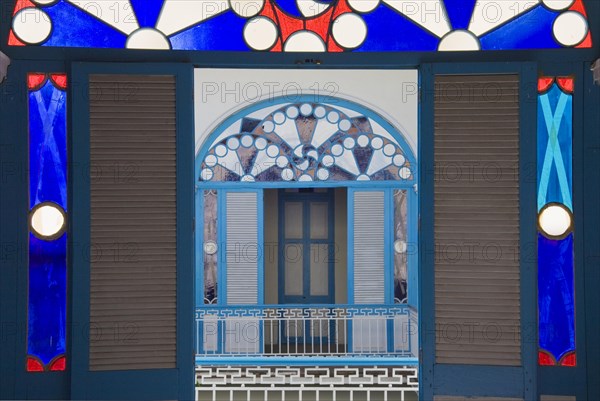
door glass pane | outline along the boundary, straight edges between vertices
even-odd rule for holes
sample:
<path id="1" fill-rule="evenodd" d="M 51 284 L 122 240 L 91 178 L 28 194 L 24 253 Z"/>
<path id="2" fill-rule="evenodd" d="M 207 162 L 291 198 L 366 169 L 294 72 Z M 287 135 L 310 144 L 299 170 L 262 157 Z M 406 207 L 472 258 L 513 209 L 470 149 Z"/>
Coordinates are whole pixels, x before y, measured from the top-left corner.
<path id="1" fill-rule="evenodd" d="M 303 234 L 303 204 L 300 202 L 285 202 L 285 237 L 288 239 L 301 239 Z"/>
<path id="2" fill-rule="evenodd" d="M 311 244 L 310 254 L 310 295 L 315 296 L 324 296 L 328 295 L 329 281 L 329 244 Z"/>
<path id="3" fill-rule="evenodd" d="M 311 239 L 328 239 L 328 203 L 324 202 L 313 202 L 310 206 L 310 231 Z"/>
<path id="4" fill-rule="evenodd" d="M 299 296 L 303 295 L 303 244 L 290 244 L 285 246 L 284 250 L 285 272 L 285 295 Z"/>

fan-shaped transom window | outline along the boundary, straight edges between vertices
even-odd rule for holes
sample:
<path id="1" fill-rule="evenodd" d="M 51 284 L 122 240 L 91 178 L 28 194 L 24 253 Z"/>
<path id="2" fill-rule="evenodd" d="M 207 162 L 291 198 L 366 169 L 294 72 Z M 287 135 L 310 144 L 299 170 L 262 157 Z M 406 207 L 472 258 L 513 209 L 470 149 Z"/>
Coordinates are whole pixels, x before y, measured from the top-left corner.
<path id="1" fill-rule="evenodd" d="M 56 47 L 116 48 L 174 50 L 303 52 L 386 51 L 464 51 L 521 49 L 592 48 L 592 40 L 586 11 L 582 0 L 429 0 L 417 1 L 395 0 L 140 0 L 93 1 L 89 0 L 23 0 L 16 2 L 9 40 L 11 46 L 38 45 Z"/>
<path id="2" fill-rule="evenodd" d="M 199 179 L 206 182 L 232 181 L 253 182 L 271 182 L 275 181 L 292 182 L 364 181 L 402 181 L 409 183 L 415 182 L 416 164 L 411 150 L 386 122 L 376 115 L 352 109 L 352 104 L 345 102 L 343 108 L 337 98 L 328 102 L 290 102 L 264 108 L 241 117 L 223 131 L 212 144 L 202 160 Z"/>

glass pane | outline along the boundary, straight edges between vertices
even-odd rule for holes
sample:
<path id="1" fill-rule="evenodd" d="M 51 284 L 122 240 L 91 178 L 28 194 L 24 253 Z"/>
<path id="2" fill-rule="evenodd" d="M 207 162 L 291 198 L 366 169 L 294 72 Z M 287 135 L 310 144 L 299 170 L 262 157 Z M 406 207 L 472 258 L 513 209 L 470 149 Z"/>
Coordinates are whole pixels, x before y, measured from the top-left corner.
<path id="1" fill-rule="evenodd" d="M 539 7 L 540 1 L 521 1 L 508 2 L 429 0 L 420 2 L 390 1 L 349 1 L 353 12 L 343 12 L 336 1 L 273 1 L 273 8 L 263 12 L 264 1 L 206 2 L 187 2 L 182 0 L 160 1 L 79 1 L 37 0 L 32 3 L 19 0 L 14 8 L 8 44 L 12 46 L 29 46 L 40 45 L 53 47 L 145 49 L 167 51 L 180 50 L 242 52 L 404 52 L 469 51 L 573 48 L 591 48 L 593 43 L 589 27 L 594 22 L 588 20 L 586 7 L 582 1 L 552 0 L 543 2 L 545 7 Z M 309 117 L 302 109 L 293 114 Z"/>
<path id="2" fill-rule="evenodd" d="M 285 210 L 285 237 L 288 239 L 301 239 L 303 235 L 303 204 L 300 202 L 285 202 L 284 206 Z"/>
<path id="3" fill-rule="evenodd" d="M 217 191 L 213 190 L 204 191 L 204 272 L 204 304 L 213 304 L 217 302 L 217 282 L 218 272 L 217 257 L 218 253 L 217 230 Z"/>
<path id="4" fill-rule="evenodd" d="M 290 244 L 285 246 L 284 250 L 285 270 L 285 295 L 292 295 L 299 296 L 303 295 L 304 288 L 303 285 L 303 244 Z"/>
<path id="5" fill-rule="evenodd" d="M 329 244 L 311 244 L 310 253 L 311 262 L 310 273 L 310 295 L 317 296 L 327 296 L 329 293 Z"/>
<path id="6" fill-rule="evenodd" d="M 394 249 L 394 299 L 396 303 L 407 303 L 407 211 L 407 194 L 405 190 L 394 190 L 394 241 L 393 245 Z"/>
<path id="7" fill-rule="evenodd" d="M 68 239 L 64 231 L 67 214 L 68 183 L 67 130 L 67 96 L 66 87 L 67 77 L 63 74 L 40 74 L 34 73 L 27 76 L 29 105 L 28 115 L 30 212 L 29 225 L 27 326 L 27 344 L 26 371 L 64 371 L 66 367 L 67 331 L 67 269 Z"/>
<path id="8" fill-rule="evenodd" d="M 328 203 L 324 202 L 313 202 L 310 206 L 310 233 L 311 239 L 328 239 Z"/>

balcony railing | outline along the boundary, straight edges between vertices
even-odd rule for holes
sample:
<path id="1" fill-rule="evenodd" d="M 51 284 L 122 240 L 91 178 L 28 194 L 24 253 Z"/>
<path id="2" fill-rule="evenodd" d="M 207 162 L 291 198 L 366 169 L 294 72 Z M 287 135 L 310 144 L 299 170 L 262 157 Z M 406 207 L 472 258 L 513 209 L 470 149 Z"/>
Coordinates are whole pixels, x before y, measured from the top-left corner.
<path id="1" fill-rule="evenodd" d="M 197 308 L 196 313 L 197 340 L 196 345 L 198 363 L 207 364 L 257 363 L 259 358 L 261 363 L 313 363 L 344 364 L 359 364 L 366 362 L 373 365 L 392 363 L 417 363 L 418 337 L 417 312 L 408 305 L 393 305 L 280 305 L 250 306 L 209 306 Z M 370 360 L 377 357 L 377 362 Z"/>

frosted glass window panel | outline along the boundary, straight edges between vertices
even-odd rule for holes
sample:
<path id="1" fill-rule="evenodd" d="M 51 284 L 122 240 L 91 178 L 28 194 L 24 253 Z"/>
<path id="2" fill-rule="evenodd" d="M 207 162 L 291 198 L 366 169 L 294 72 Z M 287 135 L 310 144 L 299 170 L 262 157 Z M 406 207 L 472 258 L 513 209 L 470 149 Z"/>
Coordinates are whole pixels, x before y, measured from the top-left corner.
<path id="1" fill-rule="evenodd" d="M 312 202 L 310 208 L 310 233 L 311 239 L 328 239 L 328 221 L 329 223 L 328 214 L 328 203 L 324 202 Z"/>
<path id="2" fill-rule="evenodd" d="M 290 244 L 285 246 L 284 250 L 285 270 L 285 295 L 292 296 L 302 296 L 304 292 L 303 277 L 303 264 L 304 260 L 303 253 L 304 248 L 302 244 Z"/>
<path id="3" fill-rule="evenodd" d="M 407 258 L 408 251 L 407 228 L 407 195 L 406 190 L 395 190 L 393 194 L 394 208 L 394 241 L 393 245 L 394 265 L 394 298 L 396 303 L 403 303 L 407 302 L 407 283 L 408 279 Z"/>
<path id="4" fill-rule="evenodd" d="M 217 258 L 218 252 L 217 229 L 217 216 L 218 212 L 217 207 L 217 192 L 213 190 L 205 190 L 204 195 L 204 260 L 204 304 L 213 304 L 217 302 L 217 292 L 218 262 Z"/>
<path id="5" fill-rule="evenodd" d="M 329 244 L 311 244 L 310 255 L 310 296 L 327 296 L 329 293 L 328 286 L 329 288 Z"/>
<path id="6" fill-rule="evenodd" d="M 284 207 L 285 209 L 285 237 L 288 239 L 301 239 L 303 235 L 303 204 L 299 202 L 286 202 Z"/>

